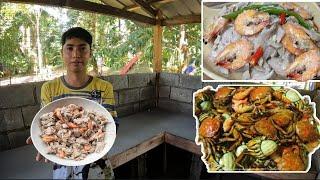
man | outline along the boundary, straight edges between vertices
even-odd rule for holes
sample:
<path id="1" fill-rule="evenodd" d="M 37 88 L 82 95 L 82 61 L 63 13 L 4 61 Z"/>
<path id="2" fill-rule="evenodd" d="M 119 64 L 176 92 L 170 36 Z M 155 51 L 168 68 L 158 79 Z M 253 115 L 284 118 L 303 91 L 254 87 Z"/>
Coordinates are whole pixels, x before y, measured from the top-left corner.
<path id="1" fill-rule="evenodd" d="M 68 29 L 62 36 L 61 42 L 62 44 L 62 51 L 61 49 L 62 58 L 67 69 L 66 75 L 44 83 L 41 89 L 41 96 L 42 106 L 45 105 L 54 100 L 65 97 L 70 96 L 84 97 L 96 101 L 106 108 L 111 114 L 113 116 L 118 128 L 118 121 L 116 111 L 114 111 L 114 98 L 112 85 L 108 82 L 98 78 L 87 75 L 87 63 L 92 56 L 92 52 L 91 48 L 92 44 L 92 37 L 90 33 L 84 29 L 79 27 Z M 69 167 L 56 164 L 54 164 L 53 177 L 55 179 L 85 179 L 92 178 L 96 179 L 100 178 L 109 179 L 113 179 L 114 177 L 111 165 L 108 160 L 101 159 L 94 163 L 85 166 Z M 44 158 L 38 153 L 35 160 L 39 161 Z M 30 144 L 32 143 L 29 137 L 26 143 Z"/>

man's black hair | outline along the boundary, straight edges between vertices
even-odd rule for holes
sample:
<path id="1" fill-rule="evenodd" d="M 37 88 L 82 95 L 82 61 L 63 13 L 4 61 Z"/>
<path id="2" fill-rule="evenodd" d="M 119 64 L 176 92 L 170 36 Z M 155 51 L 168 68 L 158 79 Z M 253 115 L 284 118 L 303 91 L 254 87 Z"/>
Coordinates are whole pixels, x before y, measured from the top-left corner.
<path id="1" fill-rule="evenodd" d="M 65 44 L 66 40 L 73 38 L 78 38 L 87 42 L 90 46 L 91 49 L 92 43 L 92 35 L 86 30 L 80 27 L 74 27 L 67 30 L 67 31 L 63 33 L 61 40 L 62 47 Z"/>

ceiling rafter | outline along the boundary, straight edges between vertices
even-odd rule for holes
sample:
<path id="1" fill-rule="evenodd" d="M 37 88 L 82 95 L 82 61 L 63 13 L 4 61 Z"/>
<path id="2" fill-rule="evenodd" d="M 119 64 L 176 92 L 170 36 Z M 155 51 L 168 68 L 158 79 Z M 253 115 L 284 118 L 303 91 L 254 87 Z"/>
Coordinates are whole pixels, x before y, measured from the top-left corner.
<path id="1" fill-rule="evenodd" d="M 195 23 L 201 23 L 201 15 L 187 15 L 185 16 L 176 16 L 169 19 L 162 20 L 161 25 L 164 26 L 178 25 L 182 24 Z"/>
<path id="2" fill-rule="evenodd" d="M 157 11 L 153 9 L 150 5 L 142 0 L 130 0 L 132 1 L 138 5 L 147 13 L 153 17 L 156 17 L 157 13 Z"/>
<path id="3" fill-rule="evenodd" d="M 147 3 L 151 5 L 158 4 L 156 3 L 161 4 L 169 3 L 174 1 L 176 0 L 150 0 L 145 3 Z M 131 11 L 142 8 L 138 5 L 134 4 L 134 5 L 128 6 L 124 9 L 126 10 Z"/>
<path id="4" fill-rule="evenodd" d="M 117 0 L 116 0 L 115 1 L 119 3 L 125 7 L 128 6 L 121 1 Z"/>
<path id="5" fill-rule="evenodd" d="M 167 26 L 183 24 L 194 23 L 201 23 L 201 15 L 196 13 L 192 12 L 188 6 L 188 10 L 192 13 L 187 15 L 180 15 L 176 9 L 167 9 L 165 8 L 171 6 L 162 6 L 156 3 L 161 3 L 168 4 L 178 0 L 132 0 L 137 7 L 141 8 L 145 11 L 149 9 L 148 13 L 155 17 L 149 17 L 145 15 L 139 14 L 135 12 L 128 11 L 129 6 L 122 8 L 120 6 L 114 7 L 108 4 L 108 1 L 104 0 L 100 0 L 104 4 L 91 2 L 87 0 L 0 0 L 3 2 L 21 3 L 28 4 L 36 4 L 40 5 L 67 8 L 90 12 L 123 18 L 135 21 L 139 23 L 152 25 L 161 24 L 161 26 Z M 167 17 L 161 11 L 166 9 L 167 12 L 172 11 L 172 15 Z M 114 2 L 120 2 L 118 0 Z M 157 7 L 160 9 L 155 9 Z"/>
<path id="6" fill-rule="evenodd" d="M 115 2 L 122 6 L 121 8 L 123 8 L 127 6 L 122 3 L 116 0 Z M 102 4 L 109 5 L 111 5 L 107 3 L 106 0 L 99 0 Z"/>
<path id="7" fill-rule="evenodd" d="M 144 23 L 154 25 L 156 24 L 156 20 L 152 18 L 139 14 L 133 12 L 129 12 L 125 10 L 116 8 L 109 5 L 103 4 L 99 4 L 83 0 L 1 0 L 4 2 L 22 3 L 31 4 L 45 5 L 70 8 L 78 10 L 86 11 L 103 14 L 127 19 Z"/>

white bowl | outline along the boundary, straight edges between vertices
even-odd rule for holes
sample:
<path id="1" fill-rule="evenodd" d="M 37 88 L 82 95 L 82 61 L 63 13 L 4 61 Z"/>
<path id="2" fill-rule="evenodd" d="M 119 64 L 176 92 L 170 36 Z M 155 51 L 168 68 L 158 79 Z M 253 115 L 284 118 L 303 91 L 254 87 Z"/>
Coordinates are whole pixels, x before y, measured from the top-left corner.
<path id="1" fill-rule="evenodd" d="M 43 107 L 35 116 L 32 122 L 30 130 L 32 140 L 35 147 L 41 155 L 50 161 L 61 165 L 70 166 L 79 166 L 89 164 L 101 158 L 106 155 L 111 148 L 115 140 L 116 136 L 116 126 L 113 118 L 109 112 L 101 105 L 94 101 L 83 98 L 75 97 L 68 97 L 66 98 L 62 98 L 54 101 Z M 108 122 L 105 129 L 106 134 L 105 137 L 105 146 L 102 151 L 98 153 L 94 152 L 86 156 L 85 159 L 76 161 L 77 160 L 71 160 L 59 158 L 58 156 L 52 154 L 48 154 L 47 146 L 42 140 L 40 136 L 41 135 L 40 122 L 40 117 L 46 113 L 53 112 L 55 108 L 64 106 L 71 104 L 75 104 L 83 107 L 87 111 L 92 111 L 107 118 Z"/>

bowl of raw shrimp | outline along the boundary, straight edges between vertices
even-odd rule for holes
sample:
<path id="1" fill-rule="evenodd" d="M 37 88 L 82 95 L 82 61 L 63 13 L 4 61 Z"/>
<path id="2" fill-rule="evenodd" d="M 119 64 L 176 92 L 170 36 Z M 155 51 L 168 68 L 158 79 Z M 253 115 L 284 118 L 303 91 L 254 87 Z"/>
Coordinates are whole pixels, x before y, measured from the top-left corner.
<path id="1" fill-rule="evenodd" d="M 316 3 L 306 2 L 301 3 L 285 2 L 281 3 L 273 2 L 240 2 L 238 3 L 227 3 L 219 5 L 221 7 L 209 7 L 204 2 L 203 11 L 204 15 L 203 24 L 203 73 L 212 79 L 217 80 L 292 80 L 306 82 L 304 81 L 319 79 L 320 75 L 320 35 L 319 27 L 320 21 L 319 8 Z"/>
<path id="2" fill-rule="evenodd" d="M 116 138 L 116 126 L 113 118 L 111 115 L 103 106 L 96 102 L 88 99 L 76 97 L 66 97 L 54 101 L 41 108 L 34 118 L 31 125 L 31 138 L 35 147 L 41 155 L 50 161 L 61 165 L 72 166 L 77 166 L 89 164 L 98 160 L 106 155 L 111 148 Z"/>

